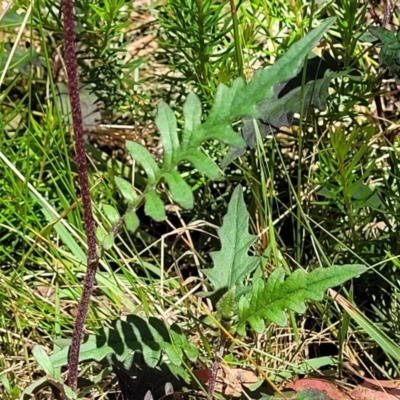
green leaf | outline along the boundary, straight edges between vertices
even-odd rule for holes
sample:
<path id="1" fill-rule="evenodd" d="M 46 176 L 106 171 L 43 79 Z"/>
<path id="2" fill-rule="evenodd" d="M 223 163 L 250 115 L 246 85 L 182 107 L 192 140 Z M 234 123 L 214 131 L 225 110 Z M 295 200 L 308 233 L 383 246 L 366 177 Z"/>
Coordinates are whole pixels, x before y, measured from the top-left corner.
<path id="1" fill-rule="evenodd" d="M 66 400 L 77 400 L 77 393 L 73 392 L 68 386 L 58 381 L 56 381 L 47 377 L 43 377 L 37 380 L 36 380 L 25 389 L 22 394 L 22 400 L 27 400 L 33 397 L 37 397 L 36 395 L 45 387 L 54 387 L 59 390 L 64 391 Z"/>
<path id="2" fill-rule="evenodd" d="M 117 209 L 114 207 L 110 205 L 104 205 L 103 208 L 103 210 L 107 218 L 111 224 L 112 225 L 113 225 L 117 224 L 120 218 L 120 215 Z"/>
<path id="3" fill-rule="evenodd" d="M 154 190 L 150 190 L 145 196 L 145 214 L 149 216 L 155 220 L 156 221 L 161 221 L 165 219 L 165 210 L 164 205 L 163 203 Z"/>
<path id="4" fill-rule="evenodd" d="M 82 113 L 83 130 L 93 130 L 93 129 L 101 118 L 101 116 L 98 105 L 98 98 L 89 86 L 81 86 L 79 89 L 79 94 Z M 68 125 L 72 125 L 72 118 L 68 86 L 64 83 L 60 82 L 56 84 L 57 94 L 57 100 L 59 108 Z"/>
<path id="5" fill-rule="evenodd" d="M 165 102 L 161 102 L 158 107 L 158 110 L 156 120 L 156 124 L 160 132 L 161 136 L 161 141 L 163 145 L 163 168 L 169 168 L 176 157 L 175 157 L 179 149 L 179 142 L 177 130 L 177 125 L 176 118 L 173 112 L 169 106 Z"/>
<path id="6" fill-rule="evenodd" d="M 262 124 L 278 128 L 292 125 L 292 114 L 301 112 L 301 104 L 305 104 L 303 111 L 306 115 L 308 106 L 311 105 L 321 110 L 325 109 L 327 100 L 329 94 L 328 90 L 331 80 L 337 77 L 339 74 L 329 71 L 327 71 L 323 78 L 309 81 L 303 86 L 300 77 L 295 79 L 299 85 L 282 97 L 273 99 L 269 99 L 260 103 L 257 107 L 260 113 Z M 244 137 L 248 145 L 254 149 L 256 142 L 253 124 L 251 122 L 252 136 L 249 137 L 249 134 L 244 133 Z M 260 136 L 265 137 L 267 133 L 263 131 Z M 319 61 L 315 58 L 309 61 L 317 62 Z M 289 85 L 284 85 L 286 91 Z M 253 139 L 250 143 L 250 137 Z"/>
<path id="7" fill-rule="evenodd" d="M 183 354 L 182 350 L 180 348 L 176 348 L 172 345 L 168 343 L 167 343 L 164 350 L 170 361 L 173 365 L 177 365 L 178 366 L 182 364 Z"/>
<path id="8" fill-rule="evenodd" d="M 222 227 L 217 231 L 221 241 L 221 250 L 210 254 L 214 263 L 214 267 L 203 271 L 213 286 L 214 291 L 224 293 L 232 288 L 236 285 L 236 293 L 237 297 L 244 291 L 243 281 L 256 267 L 259 261 L 259 257 L 251 256 L 248 255 L 249 250 L 256 240 L 256 236 L 248 234 L 248 229 L 249 215 L 243 199 L 243 191 L 240 185 L 234 191 L 228 207 L 228 212 L 224 218 Z"/>
<path id="9" fill-rule="evenodd" d="M 64 384 L 63 385 L 64 392 L 68 400 L 76 400 L 78 397 L 77 393 L 73 391 L 70 387 Z"/>
<path id="10" fill-rule="evenodd" d="M 70 345 L 71 343 L 71 339 L 62 338 L 58 338 L 53 340 L 54 345 L 60 348 L 61 349 Z"/>
<path id="11" fill-rule="evenodd" d="M 125 216 L 125 220 L 124 221 L 126 226 L 129 231 L 133 233 L 138 228 L 139 224 L 140 223 L 136 213 L 134 210 L 130 210 Z"/>
<path id="12" fill-rule="evenodd" d="M 352 198 L 356 200 L 360 200 L 360 203 L 365 207 L 370 207 L 373 209 L 379 209 L 383 204 L 378 194 L 368 186 L 362 182 L 358 181 L 353 184 L 353 185 L 349 187 L 349 194 Z"/>
<path id="13" fill-rule="evenodd" d="M 206 176 L 211 179 L 217 179 L 221 176 L 217 165 L 213 162 L 211 158 L 205 155 L 201 150 L 197 149 L 186 155 L 184 155 L 184 159 L 188 161 L 193 164 L 193 165 L 198 171 Z"/>
<path id="14" fill-rule="evenodd" d="M 114 235 L 110 234 L 107 234 L 102 242 L 102 245 L 105 250 L 110 250 L 112 247 L 114 243 Z"/>
<path id="15" fill-rule="evenodd" d="M 210 125 L 210 129 L 213 126 L 223 125 L 226 123 L 231 124 L 234 115 L 236 118 L 242 115 L 246 115 L 246 113 L 242 114 L 242 111 L 232 110 L 232 105 L 237 99 L 242 98 L 241 94 L 244 90 L 246 86 L 244 80 L 241 78 L 237 78 L 233 83 L 231 87 L 229 87 L 223 84 L 219 84 L 213 104 L 208 118 L 206 123 Z M 251 99 L 250 103 L 253 103 L 253 100 Z"/>
<path id="16" fill-rule="evenodd" d="M 259 115 L 254 105 L 272 96 L 273 92 L 273 88 L 276 84 L 287 81 L 296 76 L 302 67 L 306 58 L 311 50 L 315 47 L 334 22 L 336 18 L 327 18 L 318 26 L 297 42 L 293 44 L 283 56 L 273 65 L 267 69 L 257 71 L 255 75 L 248 85 L 240 92 L 240 96 L 236 96 L 235 100 L 232 105 L 232 112 L 240 113 L 244 116 L 251 116 L 258 117 Z M 247 101 L 250 97 L 252 102 Z"/>
<path id="17" fill-rule="evenodd" d="M 25 17 L 25 14 L 23 13 L 20 14 L 13 10 L 11 10 L 6 12 L 6 13 L 0 21 L 0 28 L 9 28 L 22 26 L 21 25 Z"/>
<path id="18" fill-rule="evenodd" d="M 32 351 L 33 354 L 36 360 L 40 367 L 48 376 L 53 377 L 54 377 L 55 373 L 54 365 L 53 364 L 50 358 L 42 347 L 38 345 L 35 345 Z"/>
<path id="19" fill-rule="evenodd" d="M 149 151 L 143 146 L 138 143 L 131 141 L 126 141 L 126 147 L 132 158 L 141 164 L 147 175 L 149 180 L 149 185 L 155 182 L 157 174 L 159 173 L 159 169 L 153 157 Z"/>
<path id="20" fill-rule="evenodd" d="M 186 355 L 190 361 L 195 362 L 197 359 L 199 355 L 199 351 L 195 344 L 191 343 L 188 341 L 187 340 L 183 347 Z"/>
<path id="21" fill-rule="evenodd" d="M 174 324 L 169 330 L 162 321 L 156 318 L 150 318 L 148 321 L 136 315 L 128 315 L 125 321 L 117 320 L 112 322 L 112 328 L 105 328 L 97 335 L 90 335 L 87 341 L 82 344 L 79 358 L 80 362 L 92 360 L 99 362 L 107 358 L 111 365 L 114 360 L 127 363 L 137 350 L 141 352 L 147 365 L 151 367 L 156 366 L 160 359 L 163 351 L 167 349 L 173 360 L 176 365 L 181 365 L 182 361 L 183 351 L 188 351 L 193 356 L 194 351 L 192 346 L 188 341 L 184 333 Z M 68 361 L 69 346 L 49 357 L 55 367 L 60 367 L 66 365 Z M 190 360 L 195 361 L 194 357 Z"/>
<path id="22" fill-rule="evenodd" d="M 186 100 L 183 108 L 183 112 L 185 120 L 184 130 L 182 136 L 182 148 L 185 149 L 191 144 L 192 140 L 192 135 L 195 135 L 196 131 L 201 125 L 201 119 L 202 109 L 200 100 L 196 94 L 190 93 Z"/>
<path id="23" fill-rule="evenodd" d="M 5 67 L 9 56 L 13 56 L 9 65 L 9 70 L 17 69 L 20 73 L 24 74 L 28 73 L 30 67 L 33 65 L 38 67 L 42 65 L 43 58 L 39 56 L 34 46 L 32 46 L 27 50 L 17 46 L 13 52 L 11 52 L 11 44 L 6 42 L 5 47 L 8 51 L 8 52 L 1 51 L 3 52 L 0 54 L 0 73 Z"/>
<path id="24" fill-rule="evenodd" d="M 182 349 L 186 355 L 189 359 L 189 360 L 193 362 L 197 360 L 199 354 L 198 349 L 196 346 L 189 342 L 186 336 L 182 331 L 178 325 L 174 324 L 170 327 L 169 333 L 174 350 L 181 360 L 182 361 Z"/>
<path id="25" fill-rule="evenodd" d="M 119 177 L 115 177 L 115 182 L 122 195 L 128 202 L 129 203 L 133 204 L 137 198 L 134 192 L 134 188 L 133 187 L 129 182 L 124 179 Z"/>
<path id="26" fill-rule="evenodd" d="M 97 227 L 95 233 L 96 231 L 96 237 L 99 243 L 103 243 L 104 240 L 106 236 L 106 233 L 103 228 L 99 227 Z"/>
<path id="27" fill-rule="evenodd" d="M 400 74 L 400 36 L 398 32 L 393 32 L 390 30 L 380 27 L 369 27 L 369 31 L 376 37 L 378 38 L 381 43 L 382 48 L 379 53 L 379 60 L 382 65 L 386 66 L 393 75 L 398 79 Z"/>
<path id="28" fill-rule="evenodd" d="M 236 118 L 246 116 L 255 118 L 260 117 L 257 104 L 273 96 L 273 89 L 276 84 L 284 82 L 296 76 L 303 65 L 305 59 L 334 22 L 335 18 L 328 18 L 303 38 L 291 46 L 287 52 L 272 66 L 265 70 L 259 70 L 247 86 L 241 78 L 236 79 L 230 88 L 224 85 L 220 84 L 217 90 L 216 96 L 209 117 L 204 125 L 209 130 L 215 132 L 214 136 L 220 140 L 227 141 L 227 131 L 228 127 Z M 237 147 L 243 147 L 243 143 L 238 145 L 229 143 Z M 222 128 L 227 123 L 226 129 Z"/>
<path id="29" fill-rule="evenodd" d="M 245 142 L 241 136 L 236 133 L 230 124 L 220 124 L 212 125 L 214 124 L 209 124 L 208 120 L 203 126 L 204 131 L 207 132 L 203 136 L 203 140 L 216 139 L 231 146 L 240 147 L 245 147 Z"/>
<path id="30" fill-rule="evenodd" d="M 194 199 L 193 194 L 190 187 L 184 180 L 180 175 L 178 171 L 174 170 L 169 173 L 165 174 L 165 179 L 168 185 L 173 199 L 181 206 L 186 209 L 192 209 L 194 204 Z"/>
<path id="31" fill-rule="evenodd" d="M 310 105 L 321 110 L 325 109 L 327 99 L 329 94 L 328 90 L 331 80 L 338 76 L 346 74 L 347 72 L 336 73 L 329 70 L 331 66 L 324 60 L 316 56 L 310 55 L 305 66 L 289 81 L 276 83 L 273 89 L 273 93 L 266 99 L 260 102 L 256 107 L 261 118 L 256 119 L 258 131 L 262 139 L 275 133 L 283 126 L 291 126 L 293 122 L 294 113 L 301 113 L 305 116 Z M 254 122 L 254 118 L 248 116 L 243 118 L 243 126 L 240 133 L 246 142 L 248 148 L 254 148 L 257 142 Z M 221 165 L 222 168 L 226 167 L 229 163 L 245 153 L 246 149 L 242 147 L 240 148 L 231 147 L 228 152 Z"/>
<path id="32" fill-rule="evenodd" d="M 340 285 L 348 280 L 357 276 L 366 271 L 365 265 L 346 265 L 342 266 L 333 266 L 325 268 L 319 268 L 307 274 L 303 270 L 299 269 L 295 271 L 285 280 L 285 273 L 283 268 L 276 268 L 265 283 L 262 278 L 258 279 L 253 286 L 249 302 L 244 295 L 239 302 L 239 323 L 238 330 L 239 334 L 244 334 L 245 330 L 245 323 L 249 322 L 251 326 L 256 332 L 261 333 L 264 329 L 264 320 L 271 321 L 283 327 L 286 323 L 286 310 L 288 309 L 298 313 L 303 313 L 306 309 L 305 301 L 310 300 L 318 301 L 322 299 L 325 291 L 329 288 Z"/>
<path id="33" fill-rule="evenodd" d="M 87 341 L 81 345 L 79 357 L 80 362 L 92 360 L 99 362 L 105 359 L 107 355 L 113 352 L 112 346 L 103 345 L 99 345 L 98 341 L 95 335 L 90 335 Z M 50 358 L 55 368 L 64 366 L 68 364 L 68 357 L 70 346 L 64 348 L 58 352 L 49 357 Z"/>
<path id="34" fill-rule="evenodd" d="M 64 244 L 65 244 L 74 256 L 81 262 L 86 263 L 87 256 L 68 229 L 66 228 L 71 228 L 67 225 L 59 222 L 54 225 L 54 219 L 59 217 L 55 212 L 40 194 L 36 192 L 31 191 L 31 195 L 34 200 L 41 206 L 41 210 L 47 220 L 54 228 Z"/>

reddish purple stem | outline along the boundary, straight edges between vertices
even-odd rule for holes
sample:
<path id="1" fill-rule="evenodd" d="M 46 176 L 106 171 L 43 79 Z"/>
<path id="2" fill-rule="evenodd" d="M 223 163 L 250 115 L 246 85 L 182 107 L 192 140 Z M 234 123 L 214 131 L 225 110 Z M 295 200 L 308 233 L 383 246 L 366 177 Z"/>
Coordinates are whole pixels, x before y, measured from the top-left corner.
<path id="1" fill-rule="evenodd" d="M 75 392 L 77 389 L 78 369 L 80 345 L 84 328 L 85 320 L 89 304 L 95 281 L 95 276 L 99 260 L 96 251 L 95 225 L 92 211 L 87 166 L 85 151 L 85 145 L 81 109 L 79 97 L 79 89 L 77 67 L 77 61 L 75 49 L 75 33 L 74 10 L 73 0 L 62 0 L 62 7 L 64 22 L 64 35 L 65 45 L 64 50 L 68 81 L 69 94 L 70 98 L 76 149 L 76 158 L 78 173 L 78 180 L 81 193 L 83 208 L 83 216 L 87 238 L 88 250 L 87 269 L 83 284 L 83 289 L 82 296 L 79 303 L 69 355 L 69 365 L 68 384 Z"/>

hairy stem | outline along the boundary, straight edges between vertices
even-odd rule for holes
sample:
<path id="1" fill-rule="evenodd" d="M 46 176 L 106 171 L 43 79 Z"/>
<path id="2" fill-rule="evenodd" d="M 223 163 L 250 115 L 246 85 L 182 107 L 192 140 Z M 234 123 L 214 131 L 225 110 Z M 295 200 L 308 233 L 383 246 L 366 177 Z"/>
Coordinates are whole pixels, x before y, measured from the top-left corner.
<path id="1" fill-rule="evenodd" d="M 88 248 L 87 271 L 84 279 L 82 296 L 78 308 L 69 356 L 69 364 L 68 385 L 75 391 L 77 390 L 78 368 L 80 345 L 86 317 L 93 288 L 95 281 L 95 276 L 99 260 L 96 250 L 95 225 L 92 210 L 87 167 L 85 151 L 85 147 L 81 108 L 79 98 L 79 91 L 77 69 L 77 62 L 75 50 L 75 29 L 73 0 L 62 0 L 62 7 L 64 22 L 64 33 L 65 45 L 64 49 L 72 114 L 76 151 L 76 158 L 78 173 L 78 180 L 82 197 L 83 211 L 83 216 L 87 240 Z"/>

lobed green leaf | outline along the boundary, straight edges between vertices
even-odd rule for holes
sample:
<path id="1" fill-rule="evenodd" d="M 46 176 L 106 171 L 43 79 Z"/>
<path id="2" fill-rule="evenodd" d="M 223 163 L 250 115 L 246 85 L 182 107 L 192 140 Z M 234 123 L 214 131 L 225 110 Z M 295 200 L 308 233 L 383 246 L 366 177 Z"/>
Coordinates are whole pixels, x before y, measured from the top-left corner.
<path id="1" fill-rule="evenodd" d="M 217 231 L 221 241 L 221 250 L 210 253 L 215 267 L 203 271 L 212 284 L 214 291 L 224 293 L 236 286 L 236 295 L 239 296 L 243 291 L 243 281 L 256 267 L 259 261 L 259 257 L 251 256 L 248 255 L 249 250 L 256 240 L 256 236 L 248 234 L 248 230 L 249 214 L 244 203 L 242 187 L 239 185 L 234 191 L 229 204 L 227 213 L 224 218 L 222 227 Z"/>

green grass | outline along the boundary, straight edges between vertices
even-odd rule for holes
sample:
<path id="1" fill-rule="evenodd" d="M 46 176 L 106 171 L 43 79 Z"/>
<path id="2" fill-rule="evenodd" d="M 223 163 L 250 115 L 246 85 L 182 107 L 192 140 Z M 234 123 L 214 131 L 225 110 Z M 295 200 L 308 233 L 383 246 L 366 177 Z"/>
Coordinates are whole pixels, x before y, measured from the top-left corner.
<path id="1" fill-rule="evenodd" d="M 211 267 L 210 252 L 219 250 L 215 227 L 220 226 L 231 194 L 238 182 L 246 187 L 245 197 L 251 219 L 250 230 L 258 236 L 256 250 L 264 259 L 256 274 L 267 276 L 279 266 L 289 274 L 301 267 L 308 271 L 331 264 L 365 264 L 370 271 L 337 290 L 341 297 L 330 291 L 324 300 L 311 306 L 304 315 L 290 314 L 287 328 L 270 325 L 262 336 L 249 331 L 238 347 L 228 346 L 225 359 L 228 366 L 253 369 L 241 350 L 245 350 L 276 384 L 308 371 L 331 370 L 338 376 L 344 372 L 344 360 L 381 379 L 398 378 L 399 345 L 398 220 L 399 179 L 398 142 L 388 143 L 374 111 L 374 98 L 391 89 L 382 81 L 383 71 L 378 68 L 377 49 L 358 40 L 366 25 L 366 7 L 362 1 L 325 2 L 323 8 L 311 1 L 306 7 L 302 2 L 250 1 L 237 6 L 237 19 L 233 18 L 230 6 L 210 0 L 183 3 L 171 0 L 157 7 L 158 40 L 163 51 L 146 61 L 135 59 L 128 65 L 120 64 L 116 51 L 134 37 L 127 15 L 132 5 L 122 2 L 106 2 L 112 9 L 99 8 L 96 15 L 91 5 L 83 0 L 78 3 L 80 21 L 90 14 L 86 28 L 79 31 L 80 64 L 82 81 L 93 84 L 97 97 L 120 124 L 136 120 L 141 126 L 154 112 L 151 105 L 163 99 L 172 104 L 181 127 L 180 107 L 189 90 L 198 93 L 206 111 L 212 103 L 218 83 L 230 84 L 238 75 L 250 79 L 255 69 L 271 66 L 294 43 L 329 15 L 338 18 L 320 48 L 330 55 L 330 65 L 348 72 L 333 79 L 325 109 L 319 110 L 306 104 L 299 109 L 302 118 L 282 133 L 262 139 L 258 131 L 255 147 L 227 167 L 222 180 L 213 183 L 188 168 L 181 171 L 195 192 L 194 210 L 170 210 L 165 221 L 158 224 L 141 214 L 141 228 L 133 235 L 123 229 L 101 262 L 96 288 L 87 321 L 86 333 L 95 332 L 121 315 L 136 314 L 179 323 L 187 336 L 200 350 L 200 362 L 210 367 L 219 345 L 215 327 L 201 309 L 212 305 L 193 294 L 208 288 L 201 269 Z M 0 343 L 0 393 L 3 399 L 18 399 L 22 389 L 38 378 L 39 367 L 32 355 L 33 344 L 41 344 L 49 353 L 59 350 L 56 339 L 70 338 L 85 268 L 85 238 L 71 131 L 61 116 L 56 97 L 56 81 L 53 72 L 57 51 L 63 43 L 58 15 L 50 1 L 35 4 L 25 26 L 21 18 L 13 14 L 14 27 L 2 27 L 7 45 L 1 47 L 0 136 Z M 97 224 L 107 231 L 111 228 L 102 208 L 107 203 L 124 212 L 124 202 L 115 185 L 114 177 L 121 175 L 121 162 L 99 162 L 89 155 L 92 202 Z M 133 80 L 146 67 L 151 74 L 154 58 L 163 65 L 163 73 L 154 72 L 155 85 Z M 219 165 L 227 149 L 213 142 L 203 147 Z M 108 373 L 94 385 L 99 396 L 113 390 Z M 144 189 L 140 175 L 132 173 L 132 166 L 124 161 L 126 179 L 135 180 L 138 190 Z M 396 115 L 384 114 L 386 129 L 397 125 Z M 94 364 L 83 375 L 94 378 L 102 369 Z M 29 4 L 20 0 L 14 7 L 27 11 Z M 4 63 L 13 51 L 11 43 L 15 43 L 13 65 Z M 26 59 L 40 60 L 41 66 L 27 64 Z M 35 58 L 33 49 L 39 49 L 39 59 Z M 199 367 L 188 364 L 188 372 Z"/>

